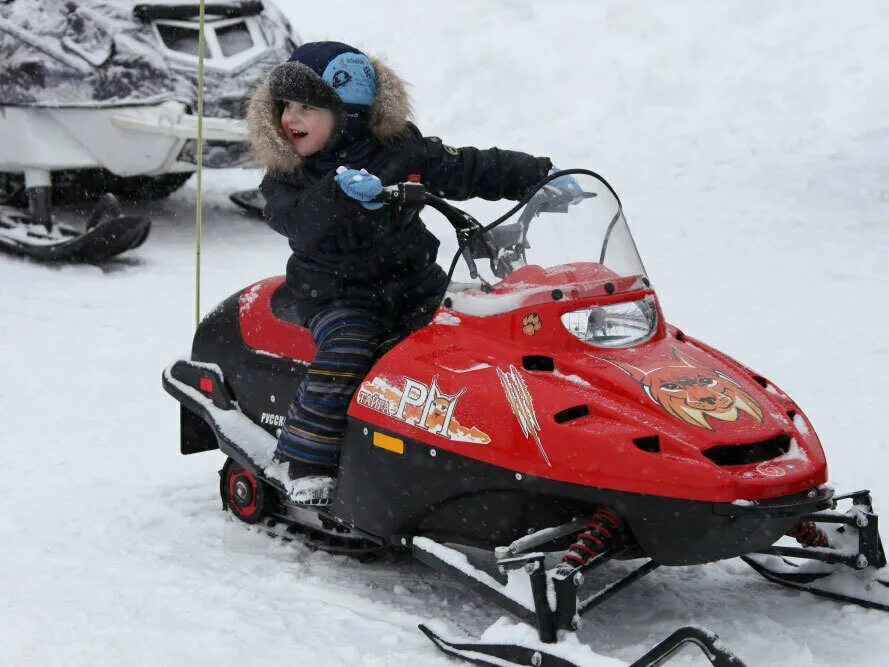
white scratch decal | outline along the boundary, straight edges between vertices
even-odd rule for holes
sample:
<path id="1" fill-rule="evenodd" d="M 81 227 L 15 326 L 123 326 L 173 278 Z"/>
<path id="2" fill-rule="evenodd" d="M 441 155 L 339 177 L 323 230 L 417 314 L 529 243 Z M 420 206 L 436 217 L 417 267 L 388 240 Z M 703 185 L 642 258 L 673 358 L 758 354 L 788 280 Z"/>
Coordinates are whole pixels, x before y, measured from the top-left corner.
<path id="1" fill-rule="evenodd" d="M 525 438 L 532 436 L 546 464 L 551 467 L 551 463 L 538 435 L 540 428 L 534 409 L 533 400 L 522 377 L 516 368 L 510 364 L 509 372 L 505 373 L 498 368 L 497 372 L 507 399 L 523 431 Z"/>

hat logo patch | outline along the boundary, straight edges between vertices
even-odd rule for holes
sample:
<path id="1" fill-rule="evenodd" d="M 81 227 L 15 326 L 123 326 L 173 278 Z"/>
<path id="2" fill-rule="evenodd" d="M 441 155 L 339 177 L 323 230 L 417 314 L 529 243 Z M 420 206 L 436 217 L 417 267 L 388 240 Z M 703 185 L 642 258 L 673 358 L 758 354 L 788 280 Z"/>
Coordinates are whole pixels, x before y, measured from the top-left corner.
<path id="1" fill-rule="evenodd" d="M 332 85 L 334 89 L 340 88 L 348 84 L 352 80 L 352 76 L 344 70 L 339 70 L 334 73 L 332 80 Z"/>

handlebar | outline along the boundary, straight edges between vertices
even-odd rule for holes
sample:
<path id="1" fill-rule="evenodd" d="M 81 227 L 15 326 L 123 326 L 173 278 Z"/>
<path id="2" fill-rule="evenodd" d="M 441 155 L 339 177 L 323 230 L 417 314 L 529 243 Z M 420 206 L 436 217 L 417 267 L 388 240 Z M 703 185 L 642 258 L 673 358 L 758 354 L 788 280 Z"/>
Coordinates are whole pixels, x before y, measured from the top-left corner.
<path id="1" fill-rule="evenodd" d="M 475 262 L 475 254 L 480 249 L 474 246 L 482 243 L 481 253 L 495 263 L 497 255 L 497 249 L 488 234 L 482 234 L 483 226 L 470 214 L 450 204 L 441 198 L 429 193 L 421 182 L 406 182 L 387 187 L 374 201 L 395 205 L 399 213 L 415 212 L 427 205 L 441 213 L 455 229 L 460 250 L 458 254 L 462 254 L 468 266 L 472 279 L 480 277 Z"/>
<path id="2" fill-rule="evenodd" d="M 450 204 L 446 201 L 428 192 L 423 183 L 413 182 L 405 182 L 384 188 L 383 192 L 372 201 L 394 205 L 400 209 L 417 210 L 427 205 L 441 213 L 452 225 L 457 232 L 470 235 L 476 231 L 482 229 L 482 225 L 472 216 L 466 212 Z"/>
<path id="3" fill-rule="evenodd" d="M 382 193 L 371 201 L 395 206 L 398 213 L 412 214 L 427 205 L 442 214 L 456 231 L 459 247 L 450 265 L 447 276 L 450 281 L 461 255 L 466 262 L 472 278 L 482 279 L 482 289 L 490 287 L 478 273 L 474 259 L 486 259 L 490 261 L 492 273 L 499 278 L 504 278 L 517 268 L 526 264 L 525 250 L 530 247 L 527 241 L 527 231 L 533 218 L 543 212 L 567 212 L 571 202 L 556 198 L 529 205 L 548 183 L 562 176 L 580 174 L 593 177 L 606 187 L 617 203 L 618 209 L 615 219 L 620 215 L 621 205 L 619 197 L 609 183 L 597 173 L 584 169 L 570 169 L 550 174 L 531 188 L 525 196 L 500 217 L 486 225 L 482 225 L 476 218 L 428 191 L 421 182 L 406 182 L 385 187 Z M 501 225 L 522 208 L 526 208 L 516 221 L 507 225 Z M 596 192 L 581 192 L 580 199 L 596 197 Z"/>

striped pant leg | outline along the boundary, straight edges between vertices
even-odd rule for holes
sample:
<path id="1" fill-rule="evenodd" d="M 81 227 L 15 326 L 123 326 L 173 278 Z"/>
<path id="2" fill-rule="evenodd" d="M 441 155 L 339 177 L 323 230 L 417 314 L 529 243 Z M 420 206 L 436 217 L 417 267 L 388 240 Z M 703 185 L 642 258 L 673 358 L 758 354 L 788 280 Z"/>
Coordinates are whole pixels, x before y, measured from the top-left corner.
<path id="1" fill-rule="evenodd" d="M 347 421 L 346 414 L 351 399 L 375 361 L 387 329 L 370 314 L 361 310 L 342 308 L 333 308 L 321 312 L 308 323 L 318 350 L 289 407 L 277 446 L 279 455 L 306 463 L 332 467 L 337 466 Z"/>

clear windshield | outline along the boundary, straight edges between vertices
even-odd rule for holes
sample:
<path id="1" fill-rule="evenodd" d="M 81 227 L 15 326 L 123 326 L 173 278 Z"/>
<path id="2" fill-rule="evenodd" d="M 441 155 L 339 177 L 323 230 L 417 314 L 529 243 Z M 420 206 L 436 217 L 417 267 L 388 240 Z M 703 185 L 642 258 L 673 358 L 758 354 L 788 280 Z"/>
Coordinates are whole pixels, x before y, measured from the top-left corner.
<path id="1" fill-rule="evenodd" d="M 452 280 L 451 290 L 495 285 L 522 267 L 528 265 L 535 265 L 545 269 L 577 263 L 596 263 L 605 267 L 604 276 L 646 276 L 645 271 L 617 197 L 603 180 L 589 173 L 571 174 L 577 185 L 572 194 L 550 183 L 541 187 L 528 203 L 485 235 L 484 241 L 477 235 L 457 262 Z M 442 242 L 439 261 L 446 269 L 457 250 L 457 241 L 450 225 L 427 208 L 423 217 Z M 492 202 L 474 200 L 456 204 L 473 215 L 482 225 L 488 225 L 509 210 L 504 201 Z"/>

